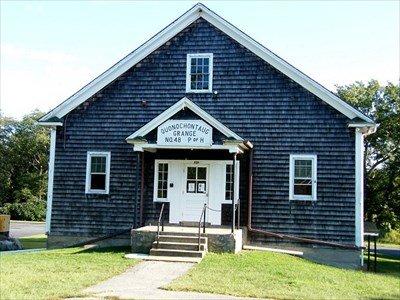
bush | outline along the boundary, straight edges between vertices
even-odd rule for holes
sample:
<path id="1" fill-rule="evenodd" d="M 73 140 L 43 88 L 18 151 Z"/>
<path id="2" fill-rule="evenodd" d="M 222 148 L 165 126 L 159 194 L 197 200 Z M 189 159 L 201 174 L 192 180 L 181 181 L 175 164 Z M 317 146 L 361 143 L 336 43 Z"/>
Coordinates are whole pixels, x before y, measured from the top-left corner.
<path id="1" fill-rule="evenodd" d="M 379 242 L 383 243 L 387 243 L 400 245 L 400 230 L 391 230 L 383 234 L 383 236 L 379 238 Z"/>
<path id="2" fill-rule="evenodd" d="M 11 215 L 11 219 L 16 220 L 38 221 L 42 221 L 45 219 L 46 211 L 46 203 L 44 200 L 36 199 L 34 200 L 30 200 L 27 202 L 19 203 L 21 202 L 10 203 L 6 203 L 1 210 L 1 212 L 7 214 Z"/>

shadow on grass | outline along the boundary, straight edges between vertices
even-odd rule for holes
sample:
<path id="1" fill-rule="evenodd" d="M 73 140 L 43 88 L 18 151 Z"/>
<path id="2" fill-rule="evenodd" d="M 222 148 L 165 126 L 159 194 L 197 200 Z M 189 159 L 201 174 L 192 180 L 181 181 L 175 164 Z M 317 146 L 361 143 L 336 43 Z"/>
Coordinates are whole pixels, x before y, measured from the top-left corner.
<path id="1" fill-rule="evenodd" d="M 118 247 L 101 247 L 81 248 L 76 248 L 77 250 L 74 254 L 93 253 L 121 253 L 125 254 L 126 253 L 130 253 L 131 249 L 130 246 L 120 246 Z"/>
<path id="2" fill-rule="evenodd" d="M 399 278 L 400 276 L 400 260 L 398 257 L 387 255 L 378 254 L 377 257 L 377 274 L 392 276 Z M 370 258 L 370 271 L 366 271 L 367 265 L 367 256 L 364 256 L 364 267 L 366 272 L 373 272 L 374 262 L 374 258 L 372 255 Z"/>

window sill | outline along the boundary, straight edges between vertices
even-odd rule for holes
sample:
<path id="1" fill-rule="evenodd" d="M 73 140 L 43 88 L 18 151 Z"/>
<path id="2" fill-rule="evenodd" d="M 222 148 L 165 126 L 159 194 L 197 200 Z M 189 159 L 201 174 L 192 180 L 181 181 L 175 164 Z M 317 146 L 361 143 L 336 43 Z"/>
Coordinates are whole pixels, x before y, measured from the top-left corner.
<path id="1" fill-rule="evenodd" d="M 164 199 L 153 199 L 153 202 L 158 203 L 168 203 L 171 201 L 166 198 Z"/>
<path id="2" fill-rule="evenodd" d="M 108 191 L 98 190 L 89 190 L 91 191 L 86 191 L 85 194 L 88 195 L 108 195 L 109 193 Z"/>
<path id="3" fill-rule="evenodd" d="M 318 200 L 316 199 L 303 199 L 305 198 L 301 199 L 297 198 L 291 198 L 293 199 L 289 199 L 289 201 L 300 202 L 304 201 L 305 202 L 315 202 Z"/>
<path id="4" fill-rule="evenodd" d="M 212 90 L 186 90 L 186 94 L 201 94 L 212 93 Z"/>

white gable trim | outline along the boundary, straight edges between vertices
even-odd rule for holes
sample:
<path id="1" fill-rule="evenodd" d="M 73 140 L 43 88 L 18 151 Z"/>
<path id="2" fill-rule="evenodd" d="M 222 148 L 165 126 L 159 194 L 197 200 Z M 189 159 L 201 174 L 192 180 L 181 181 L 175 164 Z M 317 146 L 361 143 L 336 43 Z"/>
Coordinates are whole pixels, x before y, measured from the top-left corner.
<path id="1" fill-rule="evenodd" d="M 231 24 L 219 16 L 203 5 L 199 3 L 192 8 L 176 20 L 145 43 L 80 90 L 54 109 L 40 119 L 40 121 L 45 121 L 52 117 L 62 117 L 106 86 L 158 48 L 199 18 L 203 18 L 247 48 L 255 54 L 267 62 L 299 84 L 346 116 L 350 119 L 358 117 L 369 123 L 374 123 L 372 120 L 325 88 L 276 55 Z"/>
<path id="2" fill-rule="evenodd" d="M 128 142 L 138 138 L 143 137 L 151 131 L 169 119 L 184 108 L 187 108 L 192 111 L 205 121 L 210 125 L 218 130 L 226 136 L 234 139 L 239 141 L 243 141 L 243 139 L 227 127 L 213 117 L 194 103 L 187 98 L 185 97 L 173 105 L 132 134 L 128 137 L 126 139 Z"/>

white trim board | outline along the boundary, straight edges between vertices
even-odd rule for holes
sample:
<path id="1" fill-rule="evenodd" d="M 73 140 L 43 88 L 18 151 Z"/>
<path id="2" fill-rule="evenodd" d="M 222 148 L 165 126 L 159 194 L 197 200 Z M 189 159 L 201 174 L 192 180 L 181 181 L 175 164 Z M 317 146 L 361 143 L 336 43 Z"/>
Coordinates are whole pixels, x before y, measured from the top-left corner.
<path id="1" fill-rule="evenodd" d="M 169 119 L 181 110 L 186 108 L 190 110 L 196 114 L 210 125 L 219 131 L 227 137 L 231 137 L 239 141 L 243 141 L 243 139 L 227 127 L 213 117 L 194 103 L 187 98 L 185 97 L 167 109 L 128 137 L 125 140 L 129 142 L 132 141 L 136 138 L 143 137 L 151 131 Z"/>
<path id="2" fill-rule="evenodd" d="M 363 247 L 364 223 L 364 135 L 361 129 L 357 128 L 355 131 L 355 245 L 359 247 Z"/>
<path id="3" fill-rule="evenodd" d="M 52 206 L 53 194 L 54 171 L 55 158 L 56 136 L 56 129 L 52 128 L 50 132 L 50 151 L 49 155 L 48 172 L 48 182 L 47 197 L 46 216 L 46 220 L 45 231 L 47 234 L 50 233 L 51 225 Z"/>
<path id="4" fill-rule="evenodd" d="M 149 40 L 74 94 L 58 106 L 41 118 L 40 121 L 44 122 L 53 117 L 61 118 L 89 98 L 112 82 L 151 53 L 157 49 L 191 24 L 199 18 L 203 18 L 238 42 L 281 72 L 339 111 L 350 119 L 358 117 L 369 123 L 374 123 L 372 120 L 325 88 L 321 85 L 260 44 L 231 24 L 199 2 L 180 17 L 154 36 Z"/>

